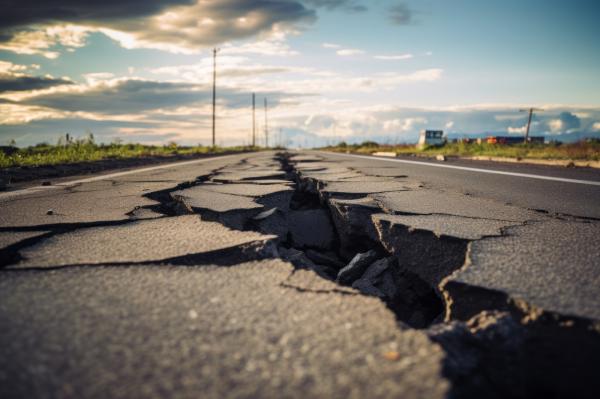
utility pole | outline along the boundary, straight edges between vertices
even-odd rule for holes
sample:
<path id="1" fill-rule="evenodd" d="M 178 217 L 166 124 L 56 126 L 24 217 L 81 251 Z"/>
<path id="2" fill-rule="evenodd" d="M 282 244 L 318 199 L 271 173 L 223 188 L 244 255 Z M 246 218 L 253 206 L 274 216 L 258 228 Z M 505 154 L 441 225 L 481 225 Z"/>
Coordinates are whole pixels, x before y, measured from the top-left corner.
<path id="1" fill-rule="evenodd" d="M 283 136 L 282 141 L 283 139 L 283 147 L 287 149 L 287 147 L 289 143 L 287 132 L 283 131 L 282 132 Z"/>
<path id="2" fill-rule="evenodd" d="M 336 124 L 336 120 L 334 120 L 333 125 L 333 130 L 334 142 L 334 146 L 338 144 L 340 142 L 337 137 Z"/>
<path id="3" fill-rule="evenodd" d="M 254 97 L 256 97 L 255 93 L 252 93 L 252 108 L 253 112 L 252 119 L 252 147 L 255 147 L 256 143 L 256 101 L 255 103 L 256 98 Z"/>
<path id="4" fill-rule="evenodd" d="M 264 101 L 264 105 L 265 119 L 265 123 L 264 128 L 265 138 L 266 148 L 270 147 L 269 146 L 269 134 L 268 129 L 267 110 L 267 99 L 265 96 Z"/>
<path id="5" fill-rule="evenodd" d="M 215 139 L 216 123 L 216 57 L 219 50 L 215 47 L 213 50 L 213 81 L 212 104 L 212 147 L 215 148 L 216 143 Z"/>
<path id="6" fill-rule="evenodd" d="M 531 126 L 532 117 L 534 112 L 543 111 L 542 109 L 534 108 L 532 107 L 528 109 L 520 109 L 519 112 L 527 112 L 529 113 L 528 120 L 525 137 L 524 142 L 526 144 L 529 140 L 530 124 Z"/>

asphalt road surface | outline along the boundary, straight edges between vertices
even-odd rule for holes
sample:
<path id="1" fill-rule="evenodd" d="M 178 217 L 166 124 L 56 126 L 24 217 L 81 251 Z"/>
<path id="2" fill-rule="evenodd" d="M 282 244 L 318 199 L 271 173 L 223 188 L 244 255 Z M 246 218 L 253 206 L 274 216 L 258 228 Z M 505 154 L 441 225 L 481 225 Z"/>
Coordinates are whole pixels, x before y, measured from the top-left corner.
<path id="1" fill-rule="evenodd" d="M 0 193 L 0 398 L 306 398 L 334 398 L 599 397 L 600 325 L 600 172 L 593 170 L 456 161 L 443 162 L 378 158 L 316 152 L 258 153 L 225 156 L 118 172 Z"/>
<path id="2" fill-rule="evenodd" d="M 422 181 L 432 188 L 444 189 L 471 194 L 527 208 L 542 210 L 553 213 L 559 213 L 600 219 L 600 169 L 586 168 L 572 168 L 479 161 L 455 160 L 450 158 L 445 162 L 421 160 L 407 157 L 393 160 L 368 156 L 364 157 L 343 154 L 327 155 L 333 160 L 346 160 L 353 159 L 368 167 L 394 167 L 412 178 Z"/>

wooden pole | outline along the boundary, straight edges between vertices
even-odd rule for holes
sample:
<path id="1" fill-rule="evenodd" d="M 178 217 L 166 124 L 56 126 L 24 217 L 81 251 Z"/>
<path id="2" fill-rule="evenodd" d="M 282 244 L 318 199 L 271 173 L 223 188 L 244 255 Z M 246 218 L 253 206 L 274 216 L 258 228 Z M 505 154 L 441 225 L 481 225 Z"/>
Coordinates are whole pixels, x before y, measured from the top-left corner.
<path id="1" fill-rule="evenodd" d="M 255 93 L 252 93 L 252 107 L 253 111 L 252 122 L 252 147 L 256 147 L 256 110 Z"/>
<path id="2" fill-rule="evenodd" d="M 217 48 L 213 48 L 213 81 L 212 104 L 212 147 L 215 148 L 216 140 L 215 134 L 216 130 L 216 62 Z"/>
<path id="3" fill-rule="evenodd" d="M 265 122 L 264 131 L 265 135 L 265 139 L 266 147 L 267 149 L 269 146 L 269 133 L 268 129 L 267 110 L 267 99 L 265 96 L 264 102 Z"/>

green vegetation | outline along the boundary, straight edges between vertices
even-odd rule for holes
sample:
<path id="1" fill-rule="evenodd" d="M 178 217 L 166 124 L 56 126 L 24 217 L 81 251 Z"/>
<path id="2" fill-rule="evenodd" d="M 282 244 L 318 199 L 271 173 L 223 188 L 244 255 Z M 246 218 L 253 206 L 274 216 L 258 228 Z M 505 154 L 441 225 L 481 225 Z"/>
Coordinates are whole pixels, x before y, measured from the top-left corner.
<path id="1" fill-rule="evenodd" d="M 250 147 L 221 147 L 195 146 L 191 147 L 179 146 L 173 142 L 163 146 L 156 146 L 137 144 L 124 144 L 116 142 L 109 144 L 95 144 L 92 134 L 84 139 L 75 140 L 71 139 L 61 140 L 56 146 L 44 143 L 25 148 L 17 149 L 13 147 L 3 147 L 0 151 L 0 168 L 23 166 L 37 166 L 96 161 L 106 159 L 116 159 L 150 157 L 165 157 L 177 155 L 212 154 L 249 151 L 259 149 Z"/>
<path id="2" fill-rule="evenodd" d="M 535 143 L 506 145 L 508 144 L 466 143 L 462 142 L 454 143 L 448 143 L 442 146 L 433 146 L 420 149 L 413 145 L 382 145 L 372 142 L 366 142 L 350 145 L 342 142 L 335 146 L 324 148 L 327 150 L 339 152 L 347 152 L 369 154 L 380 151 L 395 152 L 400 155 L 413 155 L 434 156 L 438 155 L 471 157 L 476 156 L 485 156 L 530 159 L 583 160 L 600 160 L 600 140 L 593 139 L 569 144 L 553 143 L 543 144 Z"/>

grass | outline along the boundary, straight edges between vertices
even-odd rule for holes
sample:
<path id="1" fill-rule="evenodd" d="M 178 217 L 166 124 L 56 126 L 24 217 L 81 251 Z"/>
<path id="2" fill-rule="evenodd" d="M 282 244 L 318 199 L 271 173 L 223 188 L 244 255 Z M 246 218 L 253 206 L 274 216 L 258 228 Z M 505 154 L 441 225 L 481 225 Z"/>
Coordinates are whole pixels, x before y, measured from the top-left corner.
<path id="1" fill-rule="evenodd" d="M 118 159 L 203 154 L 214 154 L 257 150 L 260 148 L 238 146 L 234 147 L 180 146 L 174 143 L 162 146 L 114 143 L 110 144 L 95 144 L 92 138 L 78 140 L 72 140 L 64 144 L 51 145 L 44 143 L 10 152 L 0 151 L 0 168 L 27 166 L 31 167 L 94 161 L 106 159 Z M 401 155 L 414 155 L 433 156 L 437 155 L 456 156 L 485 156 L 530 159 L 585 160 L 600 161 L 600 140 L 590 140 L 566 144 L 553 143 L 547 144 L 517 144 L 513 145 L 464 143 L 449 143 L 443 146 L 420 149 L 413 145 L 386 145 L 370 142 L 350 145 L 342 142 L 337 145 L 323 148 L 330 151 L 369 154 L 379 151 L 389 151 Z"/>
<path id="2" fill-rule="evenodd" d="M 419 149 L 414 145 L 382 145 L 372 142 L 350 145 L 343 143 L 325 149 L 330 151 L 343 152 L 349 151 L 355 153 L 369 154 L 379 151 L 385 151 L 394 152 L 399 155 L 416 155 L 433 156 L 438 155 L 470 157 L 475 156 L 505 157 L 510 158 L 558 160 L 591 160 L 596 161 L 600 160 L 600 140 L 590 140 L 564 144 L 556 143 L 542 144 L 536 143 L 508 145 L 504 144 L 470 143 L 448 143 L 442 146 Z"/>
<path id="3" fill-rule="evenodd" d="M 0 168 L 27 166 L 31 167 L 82 162 L 89 162 L 107 159 L 116 159 L 169 156 L 180 155 L 207 154 L 217 154 L 227 152 L 238 152 L 254 150 L 259 148 L 245 147 L 218 147 L 214 148 L 206 146 L 182 147 L 173 143 L 163 146 L 154 146 L 138 144 L 122 144 L 118 143 L 108 144 L 97 144 L 90 140 L 79 140 L 70 142 L 65 145 L 52 145 L 44 143 L 10 152 L 0 151 Z"/>

